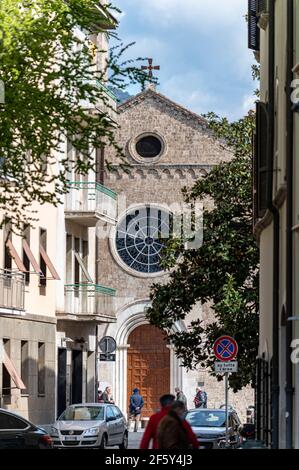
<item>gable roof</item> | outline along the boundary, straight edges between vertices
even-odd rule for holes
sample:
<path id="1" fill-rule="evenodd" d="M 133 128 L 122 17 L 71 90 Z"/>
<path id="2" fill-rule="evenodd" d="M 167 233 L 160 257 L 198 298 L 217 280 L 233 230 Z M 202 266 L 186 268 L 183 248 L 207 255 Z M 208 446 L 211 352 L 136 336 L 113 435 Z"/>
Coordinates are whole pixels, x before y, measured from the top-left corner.
<path id="1" fill-rule="evenodd" d="M 195 120 L 204 127 L 208 128 L 208 122 L 201 116 L 193 112 L 173 101 L 164 95 L 158 92 L 152 87 L 148 87 L 147 89 L 136 95 L 130 98 L 118 106 L 118 111 L 123 112 L 132 107 L 137 105 L 148 98 L 152 98 L 174 110 L 178 111 L 188 119 Z"/>

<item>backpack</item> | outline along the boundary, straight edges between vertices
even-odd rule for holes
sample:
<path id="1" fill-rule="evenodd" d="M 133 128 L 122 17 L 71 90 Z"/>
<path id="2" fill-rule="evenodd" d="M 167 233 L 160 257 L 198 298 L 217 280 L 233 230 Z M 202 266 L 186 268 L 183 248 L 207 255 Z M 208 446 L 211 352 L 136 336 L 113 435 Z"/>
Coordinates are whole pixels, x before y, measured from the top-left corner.
<path id="1" fill-rule="evenodd" d="M 200 400 L 202 403 L 206 403 L 207 401 L 207 393 L 204 391 L 203 390 L 200 394 Z"/>

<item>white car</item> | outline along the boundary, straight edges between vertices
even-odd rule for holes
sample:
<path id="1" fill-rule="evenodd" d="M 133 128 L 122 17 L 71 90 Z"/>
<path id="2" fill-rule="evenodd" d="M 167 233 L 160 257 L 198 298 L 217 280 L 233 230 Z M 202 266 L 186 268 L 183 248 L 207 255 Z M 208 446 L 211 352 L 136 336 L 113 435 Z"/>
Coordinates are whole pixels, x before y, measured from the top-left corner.
<path id="1" fill-rule="evenodd" d="M 50 434 L 53 440 L 54 447 L 59 448 L 72 448 L 77 447 L 84 448 L 99 448 L 103 449 L 108 446 L 117 446 L 121 449 L 126 449 L 128 445 L 128 432 L 126 420 L 124 416 L 117 406 L 110 404 L 103 404 L 96 403 L 92 404 L 77 404 L 68 406 L 51 428 Z"/>

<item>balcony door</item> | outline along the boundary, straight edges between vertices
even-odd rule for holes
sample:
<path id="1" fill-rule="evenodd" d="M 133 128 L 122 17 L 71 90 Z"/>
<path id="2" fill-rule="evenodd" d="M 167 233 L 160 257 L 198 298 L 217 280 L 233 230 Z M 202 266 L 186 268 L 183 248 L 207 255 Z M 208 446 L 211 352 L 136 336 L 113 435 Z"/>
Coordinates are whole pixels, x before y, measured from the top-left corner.
<path id="1" fill-rule="evenodd" d="M 60 416 L 66 407 L 66 387 L 67 365 L 67 350 L 59 347 L 58 352 L 58 365 L 57 388 L 57 416 Z"/>
<path id="2" fill-rule="evenodd" d="M 83 378 L 83 352 L 80 350 L 73 350 L 72 353 L 72 390 L 71 392 L 72 404 L 82 403 Z"/>

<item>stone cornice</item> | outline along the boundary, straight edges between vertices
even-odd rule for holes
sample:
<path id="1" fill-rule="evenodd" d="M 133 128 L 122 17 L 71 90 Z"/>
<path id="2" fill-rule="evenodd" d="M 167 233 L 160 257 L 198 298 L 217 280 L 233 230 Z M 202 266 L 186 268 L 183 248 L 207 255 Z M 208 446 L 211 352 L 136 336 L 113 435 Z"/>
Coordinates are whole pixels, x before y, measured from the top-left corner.
<path id="1" fill-rule="evenodd" d="M 0 318 L 4 318 L 3 317 L 12 319 L 16 320 L 31 321 L 41 323 L 56 324 L 57 322 L 56 317 L 46 316 L 47 315 L 31 314 L 26 312 L 24 313 L 19 314 L 15 313 L 13 314 L 0 312 Z"/>
<path id="2" fill-rule="evenodd" d="M 134 106 L 135 106 L 143 101 L 147 98 L 151 98 L 160 102 L 174 110 L 181 113 L 183 115 L 188 119 L 192 120 L 196 120 L 202 127 L 208 129 L 208 122 L 204 118 L 173 101 L 164 95 L 151 88 L 149 88 L 144 91 L 130 98 L 126 101 L 118 106 L 119 113 L 121 113 Z"/>
<path id="3" fill-rule="evenodd" d="M 115 167 L 114 171 L 106 174 L 107 180 L 132 179 L 138 178 L 141 179 L 146 178 L 150 175 L 157 179 L 172 179 L 176 178 L 181 179 L 197 179 L 202 176 L 203 177 L 207 175 L 214 165 L 194 164 L 165 164 L 153 165 L 133 164 L 125 171 L 121 166 Z"/>

